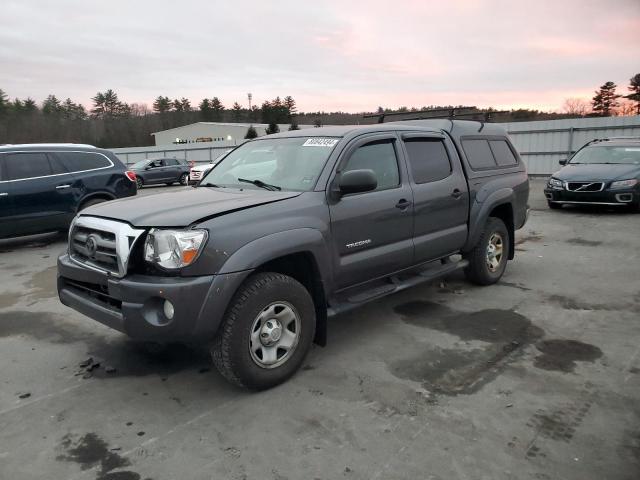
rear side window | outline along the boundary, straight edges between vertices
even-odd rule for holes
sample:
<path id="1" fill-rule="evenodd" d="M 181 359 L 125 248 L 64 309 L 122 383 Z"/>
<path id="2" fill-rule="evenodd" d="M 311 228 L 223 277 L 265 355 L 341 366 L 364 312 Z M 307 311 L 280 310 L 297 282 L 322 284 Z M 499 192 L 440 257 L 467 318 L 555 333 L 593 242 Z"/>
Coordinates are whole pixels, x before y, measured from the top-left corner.
<path id="1" fill-rule="evenodd" d="M 385 190 L 399 186 L 399 172 L 395 149 L 391 140 L 384 140 L 369 143 L 359 147 L 352 155 L 349 159 L 343 171 L 347 171 L 363 169 L 369 169 L 373 171 L 376 176 L 378 184 L 376 190 Z"/>
<path id="2" fill-rule="evenodd" d="M 108 167 L 112 166 L 111 163 L 104 155 L 86 152 L 57 152 L 56 155 L 60 162 L 68 172 L 78 172 Z"/>
<path id="3" fill-rule="evenodd" d="M 16 180 L 47 176 L 52 174 L 52 170 L 46 154 L 37 152 L 26 152 L 22 153 L 14 153 L 6 155 L 4 165 L 5 175 L 8 180 Z"/>
<path id="4" fill-rule="evenodd" d="M 499 166 L 509 166 L 517 164 L 517 160 L 512 151 L 505 140 L 490 140 L 489 144 L 495 158 L 496 162 Z"/>
<path id="5" fill-rule="evenodd" d="M 452 170 L 450 161 L 445 147 L 442 141 L 436 139 L 422 138 L 410 138 L 404 141 L 408 153 L 410 166 L 414 180 L 418 184 L 441 180 L 449 176 Z"/>
<path id="6" fill-rule="evenodd" d="M 487 140 L 481 139 L 475 139 L 473 140 L 463 140 L 462 143 L 464 151 L 471 166 L 474 170 L 478 170 L 490 168 L 494 168 L 497 166 L 493 155 Z"/>

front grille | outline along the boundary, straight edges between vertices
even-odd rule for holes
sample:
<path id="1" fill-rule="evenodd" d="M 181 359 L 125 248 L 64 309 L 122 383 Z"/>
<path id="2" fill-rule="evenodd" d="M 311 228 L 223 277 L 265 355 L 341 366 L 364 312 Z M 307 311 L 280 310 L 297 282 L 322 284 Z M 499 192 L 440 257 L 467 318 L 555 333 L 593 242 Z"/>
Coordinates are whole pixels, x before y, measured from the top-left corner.
<path id="1" fill-rule="evenodd" d="M 70 249 L 75 255 L 77 260 L 86 263 L 113 273 L 118 273 L 118 262 L 116 248 L 116 242 L 115 233 L 103 231 L 78 226 L 74 230 L 70 238 Z"/>
<path id="2" fill-rule="evenodd" d="M 568 191 L 577 192 L 599 192 L 603 190 L 604 186 L 604 182 L 567 182 L 566 187 Z"/>
<path id="3" fill-rule="evenodd" d="M 145 232 L 140 229 L 135 229 L 124 223 L 90 216 L 79 216 L 74 221 L 70 229 L 69 242 L 69 257 L 76 262 L 92 269 L 101 271 L 121 278 L 126 275 L 131 252 L 137 239 Z"/>

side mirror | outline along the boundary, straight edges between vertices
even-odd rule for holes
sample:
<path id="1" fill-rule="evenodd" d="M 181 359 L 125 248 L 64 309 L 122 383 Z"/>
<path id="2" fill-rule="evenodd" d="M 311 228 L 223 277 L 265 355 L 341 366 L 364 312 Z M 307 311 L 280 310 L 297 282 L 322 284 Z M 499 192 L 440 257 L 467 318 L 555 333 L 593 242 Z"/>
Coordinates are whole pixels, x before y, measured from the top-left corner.
<path id="1" fill-rule="evenodd" d="M 341 194 L 346 195 L 344 194 L 360 193 L 375 190 L 377 187 L 377 179 L 374 172 L 369 169 L 362 169 L 358 170 L 353 170 L 342 173 L 340 176 L 338 187 Z"/>
<path id="2" fill-rule="evenodd" d="M 567 159 L 561 159 L 560 161 L 559 159 L 559 163 L 562 167 L 563 166 L 567 164 Z"/>

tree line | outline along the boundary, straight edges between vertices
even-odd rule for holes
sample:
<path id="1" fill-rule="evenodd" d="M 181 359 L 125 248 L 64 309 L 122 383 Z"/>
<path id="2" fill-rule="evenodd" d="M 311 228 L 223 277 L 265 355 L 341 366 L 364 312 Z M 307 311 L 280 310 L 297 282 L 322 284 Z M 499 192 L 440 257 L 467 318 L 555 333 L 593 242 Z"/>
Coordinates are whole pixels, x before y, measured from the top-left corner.
<path id="1" fill-rule="evenodd" d="M 31 98 L 11 100 L 0 88 L 0 144 L 8 143 L 60 142 L 85 143 L 110 148 L 153 145 L 152 133 L 200 121 L 268 124 L 267 133 L 276 133 L 284 123 L 291 130 L 297 129 L 299 124 L 312 124 L 317 127 L 330 124 L 359 124 L 376 122 L 376 118 L 363 118 L 363 113 L 329 112 L 298 112 L 292 96 L 277 97 L 258 106 L 245 107 L 236 102 L 228 109 L 218 97 L 204 98 L 194 107 L 186 97 L 172 99 L 166 96 L 157 96 L 150 109 L 146 104 L 122 102 L 113 89 L 95 93 L 90 110 L 68 98 L 62 101 L 54 95 L 48 95 L 40 105 Z M 640 114 L 640 73 L 630 79 L 627 95 L 618 94 L 615 82 L 607 82 L 598 89 L 590 103 L 582 99 L 566 99 L 562 113 L 544 112 L 533 109 L 516 109 L 508 111 L 498 111 L 492 108 L 463 107 L 467 113 L 482 115 L 489 114 L 492 120 L 501 122 L 566 118 L 581 116 L 599 116 Z M 421 112 L 425 110 L 453 109 L 453 106 L 431 106 L 422 107 L 378 108 L 377 114 Z M 255 129 L 249 129 L 248 138 L 256 135 Z"/>

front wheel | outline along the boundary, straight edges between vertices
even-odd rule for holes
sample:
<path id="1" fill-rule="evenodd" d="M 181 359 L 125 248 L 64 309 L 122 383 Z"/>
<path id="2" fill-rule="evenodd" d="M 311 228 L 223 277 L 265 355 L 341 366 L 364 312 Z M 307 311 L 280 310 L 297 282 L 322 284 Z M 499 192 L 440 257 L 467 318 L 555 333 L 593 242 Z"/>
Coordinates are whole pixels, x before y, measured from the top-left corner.
<path id="1" fill-rule="evenodd" d="M 143 187 L 144 183 L 144 182 L 141 177 L 137 176 L 136 179 L 136 181 L 137 189 L 141 189 Z"/>
<path id="2" fill-rule="evenodd" d="M 310 348 L 315 332 L 315 310 L 313 300 L 305 287 L 293 278 L 279 273 L 258 273 L 248 278 L 235 294 L 230 304 L 211 348 L 213 362 L 222 375 L 231 382 L 239 386 L 254 390 L 261 390 L 273 387 L 285 381 L 298 370 Z"/>
<path id="3" fill-rule="evenodd" d="M 472 282 L 481 285 L 488 285 L 496 283 L 502 276 L 505 271 L 510 252 L 510 236 L 509 231 L 504 223 L 501 219 L 494 217 L 489 217 L 480 238 L 472 250 L 464 256 L 469 261 L 469 265 L 465 270 L 466 277 Z"/>
<path id="4" fill-rule="evenodd" d="M 184 186 L 188 185 L 189 175 L 188 173 L 183 173 L 180 178 L 179 180 L 180 184 Z"/>

